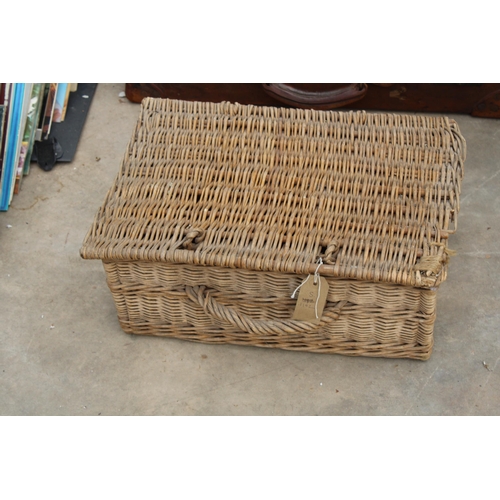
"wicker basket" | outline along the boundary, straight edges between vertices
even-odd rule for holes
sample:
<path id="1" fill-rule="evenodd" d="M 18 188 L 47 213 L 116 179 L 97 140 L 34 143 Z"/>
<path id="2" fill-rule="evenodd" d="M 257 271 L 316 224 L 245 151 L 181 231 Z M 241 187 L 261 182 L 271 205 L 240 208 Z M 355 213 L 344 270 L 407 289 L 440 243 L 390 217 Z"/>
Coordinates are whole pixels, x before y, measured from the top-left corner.
<path id="1" fill-rule="evenodd" d="M 146 98 L 142 103 L 140 117 L 119 173 L 82 245 L 81 257 L 102 260 L 122 328 L 129 333 L 166 336 L 211 343 L 227 343 L 350 355 L 427 359 L 432 351 L 437 287 L 446 277 L 449 254 L 447 236 L 455 231 L 466 144 L 453 120 L 439 117 L 321 111 L 179 101 Z M 329 286 L 325 307 L 317 321 L 291 319 L 298 299 L 291 297 L 310 276 L 325 278 Z"/>

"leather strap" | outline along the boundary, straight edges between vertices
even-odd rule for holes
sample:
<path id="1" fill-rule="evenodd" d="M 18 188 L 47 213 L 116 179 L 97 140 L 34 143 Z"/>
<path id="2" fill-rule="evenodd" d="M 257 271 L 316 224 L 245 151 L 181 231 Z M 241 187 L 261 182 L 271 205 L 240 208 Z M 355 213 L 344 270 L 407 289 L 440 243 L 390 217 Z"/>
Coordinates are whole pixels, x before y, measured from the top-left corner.
<path id="1" fill-rule="evenodd" d="M 266 92 L 279 101 L 292 106 L 297 107 L 315 109 L 332 109 L 345 106 L 351 103 L 358 101 L 364 97 L 368 89 L 368 85 L 364 83 L 358 83 L 348 84 L 331 90 L 323 91 L 316 91 L 300 89 L 289 84 L 277 83 L 263 83 L 263 87 Z"/>

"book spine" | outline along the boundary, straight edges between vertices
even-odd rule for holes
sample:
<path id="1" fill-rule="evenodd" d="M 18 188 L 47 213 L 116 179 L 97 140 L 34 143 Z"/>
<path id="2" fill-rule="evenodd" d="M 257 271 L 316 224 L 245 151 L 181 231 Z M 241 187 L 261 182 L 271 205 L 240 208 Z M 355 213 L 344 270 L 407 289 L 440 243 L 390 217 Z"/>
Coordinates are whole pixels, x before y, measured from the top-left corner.
<path id="1" fill-rule="evenodd" d="M 2 177 L 0 195 L 0 210 L 4 211 L 8 210 L 13 179 L 13 175 L 15 172 L 15 159 L 19 135 L 19 131 L 24 93 L 24 83 L 14 83 L 12 90 L 12 104 L 10 107 L 7 131 L 7 136 L 4 163 L 2 171 Z"/>
<path id="2" fill-rule="evenodd" d="M 6 107 L 3 103 L 0 106 L 0 145 L 1 145 L 3 141 L 4 131 L 4 126 L 6 111 Z M 1 176 L 1 159 L 0 157 L 0 174 Z M 0 155 L 1 157 L 1 146 L 0 148 Z"/>
<path id="3" fill-rule="evenodd" d="M 41 113 L 43 109 L 44 100 L 44 95 L 46 84 L 41 82 L 40 86 L 36 112 L 33 129 L 27 154 L 24 167 L 24 175 L 28 175 L 30 171 L 30 167 L 33 150 L 36 139 L 36 135 L 38 130 L 37 128 L 40 121 Z"/>
<path id="4" fill-rule="evenodd" d="M 42 97 L 41 112 L 37 122 L 37 128 L 35 134 L 35 141 L 42 141 L 42 131 L 43 125 L 45 118 L 45 114 L 46 106 L 48 98 L 50 84 L 44 84 L 44 87 Z"/>
<path id="5" fill-rule="evenodd" d="M 52 119 L 52 123 L 58 123 L 62 122 L 64 103 L 66 96 L 66 92 L 68 85 L 67 83 L 59 83 L 57 87 L 56 97 L 55 98 L 55 102 Z"/>
<path id="6" fill-rule="evenodd" d="M 14 162 L 11 174 L 12 178 L 11 178 L 8 202 L 10 206 L 13 197 L 16 180 L 20 159 L 23 139 L 32 92 L 33 84 L 31 83 L 23 83 L 23 89 L 21 104 L 19 122 L 17 130 L 17 135 L 15 145 Z"/>
<path id="7" fill-rule="evenodd" d="M 39 95 L 41 84 L 32 84 L 30 95 L 27 100 L 26 118 L 25 121 L 24 130 L 21 143 L 14 187 L 14 194 L 18 194 L 21 186 L 24 170 L 33 130 L 35 126 L 35 119 Z"/>
<path id="8" fill-rule="evenodd" d="M 70 94 L 70 92 L 71 84 L 67 84 L 66 92 L 63 106 L 61 122 L 62 120 L 63 122 L 66 116 L 68 105 Z"/>
<path id="9" fill-rule="evenodd" d="M 3 126 L 3 136 L 0 143 L 0 186 L 1 188 L 1 183 L 3 166 L 5 155 L 6 140 L 9 111 L 9 107 L 10 97 L 12 90 L 12 86 L 10 83 L 6 83 L 4 89 L 4 99 L 3 103 L 4 107 Z"/>
<path id="10" fill-rule="evenodd" d="M 58 83 L 50 83 L 44 115 L 42 127 L 41 139 L 46 140 L 50 133 L 52 122 L 52 118 L 54 110 L 55 104 L 55 99 L 57 91 Z"/>

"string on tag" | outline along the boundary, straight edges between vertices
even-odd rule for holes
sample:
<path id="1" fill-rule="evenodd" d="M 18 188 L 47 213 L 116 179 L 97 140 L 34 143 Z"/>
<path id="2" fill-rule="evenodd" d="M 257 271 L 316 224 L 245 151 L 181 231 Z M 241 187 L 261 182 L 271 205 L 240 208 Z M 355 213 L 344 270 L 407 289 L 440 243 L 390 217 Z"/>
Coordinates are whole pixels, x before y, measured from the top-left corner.
<path id="1" fill-rule="evenodd" d="M 319 272 L 318 271 L 321 265 L 323 265 L 323 262 L 321 257 L 320 256 L 318 263 L 318 265 L 314 273 L 314 284 L 316 284 L 318 280 L 319 276 Z"/>
<path id="2" fill-rule="evenodd" d="M 313 283 L 318 285 L 318 290 L 317 297 L 315 305 L 315 316 L 317 320 L 318 318 L 318 304 L 321 292 L 321 279 L 319 279 L 319 269 L 322 264 L 323 266 L 323 262 L 321 257 L 320 257 L 318 262 L 319 262 L 317 267 L 314 273 L 314 279 Z"/>
<path id="3" fill-rule="evenodd" d="M 292 299 L 295 298 L 295 295 L 302 286 L 306 284 L 306 283 L 310 277 L 310 275 L 308 275 L 308 276 L 294 291 L 291 296 Z"/>

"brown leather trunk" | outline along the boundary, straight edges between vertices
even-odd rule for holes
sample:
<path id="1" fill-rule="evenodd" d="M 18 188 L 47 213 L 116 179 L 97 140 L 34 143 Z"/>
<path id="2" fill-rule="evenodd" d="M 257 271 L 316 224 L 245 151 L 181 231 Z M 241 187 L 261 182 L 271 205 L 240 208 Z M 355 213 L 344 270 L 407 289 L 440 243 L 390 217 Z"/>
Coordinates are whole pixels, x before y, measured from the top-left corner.
<path id="1" fill-rule="evenodd" d="M 219 102 L 226 101 L 259 105 L 295 107 L 318 109 L 358 109 L 388 111 L 404 111 L 470 114 L 477 117 L 500 118 L 500 83 L 444 84 L 399 83 L 393 84 L 264 84 L 256 83 L 218 84 L 192 83 L 188 84 L 174 83 L 126 83 L 126 96 L 130 101 L 138 103 L 145 97 L 156 97 L 196 101 Z"/>

